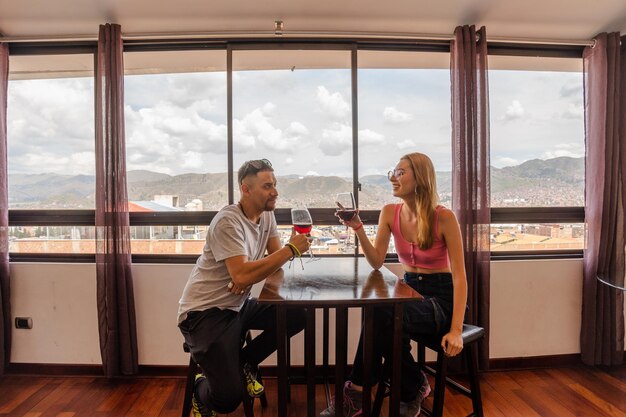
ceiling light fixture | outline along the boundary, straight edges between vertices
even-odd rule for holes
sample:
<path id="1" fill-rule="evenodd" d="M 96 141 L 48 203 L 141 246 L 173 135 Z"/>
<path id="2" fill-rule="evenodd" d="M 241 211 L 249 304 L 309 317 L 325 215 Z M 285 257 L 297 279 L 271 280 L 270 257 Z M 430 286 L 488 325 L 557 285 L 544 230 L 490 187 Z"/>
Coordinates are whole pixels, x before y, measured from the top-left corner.
<path id="1" fill-rule="evenodd" d="M 275 20 L 274 25 L 274 31 L 276 36 L 281 36 L 283 33 L 284 28 L 283 21 L 281 20 Z"/>

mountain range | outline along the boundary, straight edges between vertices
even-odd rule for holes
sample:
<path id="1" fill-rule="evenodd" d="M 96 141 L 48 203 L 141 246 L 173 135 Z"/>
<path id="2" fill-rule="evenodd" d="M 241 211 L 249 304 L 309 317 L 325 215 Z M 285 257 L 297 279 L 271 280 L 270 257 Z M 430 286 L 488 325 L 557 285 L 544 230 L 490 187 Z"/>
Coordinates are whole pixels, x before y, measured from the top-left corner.
<path id="1" fill-rule="evenodd" d="M 547 160 L 533 159 L 519 165 L 501 168 L 491 168 L 491 194 L 492 206 L 580 206 L 584 204 L 584 158 L 561 157 Z M 95 206 L 95 177 L 87 175 L 32 174 L 9 174 L 9 208 L 42 209 L 59 209 L 63 208 L 90 209 Z M 128 197 L 130 201 L 152 201 L 156 195 L 178 195 L 179 206 L 183 207 L 194 200 L 201 200 L 203 210 L 218 210 L 226 204 L 228 199 L 227 184 L 227 173 L 218 173 L 170 175 L 144 170 L 128 171 L 127 180 Z M 278 176 L 279 206 L 288 207 L 301 203 L 311 207 L 332 207 L 335 194 L 352 190 L 352 180 L 336 176 Z M 383 175 L 370 175 L 361 177 L 360 208 L 365 209 L 378 209 L 384 204 L 393 200 L 388 179 Z M 451 172 L 438 172 L 437 177 L 439 193 L 443 204 L 449 205 L 451 196 Z"/>

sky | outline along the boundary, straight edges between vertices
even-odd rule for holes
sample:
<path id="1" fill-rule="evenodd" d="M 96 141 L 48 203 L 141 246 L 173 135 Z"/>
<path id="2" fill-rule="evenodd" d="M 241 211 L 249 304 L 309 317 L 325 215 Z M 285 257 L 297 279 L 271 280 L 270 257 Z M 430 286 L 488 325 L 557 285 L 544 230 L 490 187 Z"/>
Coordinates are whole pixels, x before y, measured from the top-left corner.
<path id="1" fill-rule="evenodd" d="M 352 113 L 350 71 L 346 69 L 297 69 L 291 70 L 238 71 L 233 74 L 233 111 L 234 161 L 237 168 L 244 160 L 264 158 L 271 160 L 278 174 L 352 176 Z M 191 172 L 224 172 L 227 168 L 226 72 L 183 72 L 172 74 L 129 75 L 125 79 L 125 108 L 127 169 L 144 169 L 173 175 Z M 448 69 L 360 69 L 358 74 L 359 175 L 386 174 L 404 153 L 418 151 L 429 154 L 438 171 L 449 171 L 451 167 L 450 75 Z M 558 156 L 584 157 L 582 89 L 582 74 L 574 72 L 505 71 L 498 70 L 489 73 L 491 140 L 491 165 L 498 167 L 515 165 L 532 158 L 548 159 Z M 94 153 L 93 78 L 88 78 L 9 80 L 8 116 L 9 173 L 32 174 L 48 173 L 94 175 Z"/>

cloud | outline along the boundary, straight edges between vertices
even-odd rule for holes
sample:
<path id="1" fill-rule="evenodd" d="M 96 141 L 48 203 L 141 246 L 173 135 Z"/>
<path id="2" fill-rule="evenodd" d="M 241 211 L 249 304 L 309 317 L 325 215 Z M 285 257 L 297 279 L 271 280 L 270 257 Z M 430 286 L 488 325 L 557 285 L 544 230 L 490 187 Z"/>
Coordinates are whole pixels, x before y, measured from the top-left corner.
<path id="1" fill-rule="evenodd" d="M 93 78 L 73 78 L 71 79 L 14 80 L 9 82 L 8 97 L 8 124 L 7 129 L 10 160 L 10 173 L 34 173 L 51 172 L 61 174 L 84 174 L 91 175 L 95 172 L 94 155 L 95 146 L 94 137 L 94 101 Z"/>
<path id="2" fill-rule="evenodd" d="M 503 167 L 519 165 L 521 162 L 518 160 L 513 158 L 507 157 L 495 157 L 491 162 L 492 165 L 498 167 Z"/>
<path id="3" fill-rule="evenodd" d="M 270 151 L 287 152 L 294 152 L 299 142 L 309 134 L 309 130 L 301 123 L 293 120 L 284 131 L 272 124 L 272 115 L 276 110 L 276 106 L 272 103 L 266 103 L 261 107 L 256 109 L 244 116 L 242 120 L 236 119 L 233 122 L 234 134 L 238 145 L 245 150 L 254 147 L 258 144 L 266 148 Z"/>
<path id="4" fill-rule="evenodd" d="M 221 107 L 225 106 L 227 98 L 226 93 L 226 74 L 222 72 L 202 72 L 198 73 L 131 75 L 125 77 L 125 102 L 134 109 L 151 107 L 156 103 L 163 101 L 180 107 L 187 108 L 198 102 L 205 102 L 205 111 L 213 111 Z M 206 103 L 210 104 L 207 108 Z"/>
<path id="5" fill-rule="evenodd" d="M 577 81 L 571 81 L 567 83 L 562 86 L 559 93 L 562 98 L 566 98 L 575 97 L 582 100 L 583 94 L 583 83 L 579 80 Z"/>
<path id="6" fill-rule="evenodd" d="M 351 111 L 350 107 L 339 92 L 331 93 L 323 86 L 317 86 L 317 101 L 324 112 L 336 120 L 343 120 L 350 115 Z"/>
<path id="7" fill-rule="evenodd" d="M 363 129 L 359 131 L 359 144 L 363 146 L 370 145 L 379 145 L 385 143 L 385 137 L 384 135 L 369 129 Z"/>
<path id="8" fill-rule="evenodd" d="M 567 157 L 578 158 L 584 156 L 584 153 L 580 153 L 567 150 L 555 150 L 553 151 L 549 151 L 545 152 L 541 155 L 540 159 L 551 159 L 559 157 Z"/>
<path id="9" fill-rule="evenodd" d="M 417 144 L 413 141 L 409 139 L 408 139 L 398 142 L 396 145 L 398 149 L 403 150 L 411 148 L 416 148 L 417 146 Z"/>
<path id="10" fill-rule="evenodd" d="M 128 104 L 125 108 L 127 154 L 128 169 L 147 169 L 170 173 L 175 169 L 185 168 L 186 170 L 194 168 L 200 171 L 206 171 L 206 163 L 210 154 L 224 155 L 227 150 L 227 126 L 205 118 L 201 113 L 206 107 L 206 101 L 193 102 L 187 107 L 181 107 L 167 101 L 159 101 L 149 108 L 132 109 Z"/>
<path id="11" fill-rule="evenodd" d="M 554 145 L 554 149 L 543 152 L 540 158 L 543 159 L 550 159 L 558 157 L 569 157 L 576 158 L 583 157 L 585 154 L 584 144 L 561 143 Z"/>
<path id="12" fill-rule="evenodd" d="M 506 111 L 505 113 L 504 120 L 513 120 L 520 119 L 524 115 L 525 111 L 521 103 L 517 100 L 513 100 L 509 106 L 508 106 Z"/>
<path id="13" fill-rule="evenodd" d="M 562 113 L 562 117 L 568 119 L 582 119 L 584 116 L 584 109 L 582 105 L 578 105 L 571 103 L 569 103 L 568 108 Z"/>
<path id="14" fill-rule="evenodd" d="M 336 156 L 352 148 L 352 131 L 351 127 L 345 124 L 335 123 L 331 129 L 322 129 L 322 138 L 320 141 L 319 146 L 323 153 L 328 156 Z"/>
<path id="15" fill-rule="evenodd" d="M 412 120 L 414 118 L 411 114 L 403 112 L 398 110 L 394 107 L 386 107 L 383 111 L 383 118 L 385 122 L 392 123 L 405 123 Z"/>

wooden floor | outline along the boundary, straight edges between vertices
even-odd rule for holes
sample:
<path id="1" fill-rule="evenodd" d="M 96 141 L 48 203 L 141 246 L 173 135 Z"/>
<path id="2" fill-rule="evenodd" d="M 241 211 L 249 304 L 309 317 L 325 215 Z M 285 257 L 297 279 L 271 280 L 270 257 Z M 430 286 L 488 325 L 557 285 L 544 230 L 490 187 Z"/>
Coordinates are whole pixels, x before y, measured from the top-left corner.
<path id="1" fill-rule="evenodd" d="M 65 417 L 82 416 L 179 417 L 182 404 L 185 378 L 142 378 L 108 381 L 103 378 L 73 377 L 0 376 L 0 416 L 23 416 L 27 417 L 52 416 Z M 481 379 L 485 416 L 503 417 L 528 416 L 591 417 L 626 416 L 626 365 L 608 370 L 586 367 L 544 369 L 538 370 L 489 372 L 482 374 Z M 472 407 L 469 399 L 447 390 L 445 404 L 445 416 L 466 416 Z M 276 416 L 276 380 L 265 379 L 269 403 L 267 409 L 261 409 L 257 401 L 255 408 L 255 417 Z M 297 385 L 292 388 L 292 401 L 289 407 L 289 417 L 304 416 L 306 391 L 303 385 Z M 325 406 L 324 390 L 320 384 L 317 391 L 317 410 L 321 411 Z M 241 407 L 229 417 L 244 417 Z M 430 404 L 433 395 L 425 401 Z"/>

